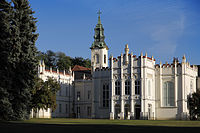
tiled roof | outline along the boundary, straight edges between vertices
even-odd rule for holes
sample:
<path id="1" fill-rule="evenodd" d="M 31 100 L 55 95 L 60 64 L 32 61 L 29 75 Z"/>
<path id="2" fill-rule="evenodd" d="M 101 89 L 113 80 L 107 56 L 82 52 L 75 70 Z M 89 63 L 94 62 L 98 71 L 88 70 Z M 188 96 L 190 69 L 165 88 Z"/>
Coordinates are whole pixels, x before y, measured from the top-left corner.
<path id="1" fill-rule="evenodd" d="M 74 71 L 90 71 L 92 69 L 84 67 L 83 66 L 75 65 L 73 69 L 71 70 Z"/>

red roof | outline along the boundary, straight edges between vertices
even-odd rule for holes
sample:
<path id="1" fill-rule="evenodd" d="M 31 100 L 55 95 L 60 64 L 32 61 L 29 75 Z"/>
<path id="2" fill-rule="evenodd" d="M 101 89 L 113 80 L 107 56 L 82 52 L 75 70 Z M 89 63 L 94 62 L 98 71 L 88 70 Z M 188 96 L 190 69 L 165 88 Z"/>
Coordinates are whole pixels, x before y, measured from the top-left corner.
<path id="1" fill-rule="evenodd" d="M 71 70 L 74 71 L 90 71 L 92 69 L 84 67 L 83 66 L 75 65 L 73 69 Z"/>

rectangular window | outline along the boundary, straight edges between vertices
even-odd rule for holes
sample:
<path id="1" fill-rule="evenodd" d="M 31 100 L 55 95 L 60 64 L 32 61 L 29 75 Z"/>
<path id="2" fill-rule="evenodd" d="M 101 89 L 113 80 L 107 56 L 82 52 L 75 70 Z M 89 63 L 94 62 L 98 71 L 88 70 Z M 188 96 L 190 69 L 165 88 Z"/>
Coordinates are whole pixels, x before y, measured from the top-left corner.
<path id="1" fill-rule="evenodd" d="M 68 87 L 66 85 L 66 96 L 68 96 Z"/>
<path id="2" fill-rule="evenodd" d="M 190 93 L 193 93 L 193 81 L 191 79 L 190 84 Z"/>
<path id="3" fill-rule="evenodd" d="M 80 98 L 80 91 L 77 91 L 77 99 L 79 102 Z"/>
<path id="4" fill-rule="evenodd" d="M 62 111 L 62 107 L 60 103 L 59 105 L 59 113 L 63 112 Z"/>
<path id="5" fill-rule="evenodd" d="M 135 82 L 135 93 L 136 95 L 140 95 L 141 91 L 140 87 L 141 88 L 140 82 L 141 81 L 137 80 Z"/>
<path id="6" fill-rule="evenodd" d="M 120 81 L 116 81 L 115 84 L 115 95 L 121 95 L 121 90 Z"/>
<path id="7" fill-rule="evenodd" d="M 62 85 L 59 91 L 59 96 L 61 96 L 62 92 Z"/>
<path id="8" fill-rule="evenodd" d="M 88 99 L 90 99 L 91 95 L 91 91 L 89 89 L 88 94 Z"/>
<path id="9" fill-rule="evenodd" d="M 103 87 L 103 107 L 109 107 L 109 85 L 108 84 L 104 84 Z"/>
<path id="10" fill-rule="evenodd" d="M 148 96 L 151 96 L 151 80 L 149 78 L 148 83 Z"/>
<path id="11" fill-rule="evenodd" d="M 125 95 L 130 95 L 130 81 L 125 81 Z"/>

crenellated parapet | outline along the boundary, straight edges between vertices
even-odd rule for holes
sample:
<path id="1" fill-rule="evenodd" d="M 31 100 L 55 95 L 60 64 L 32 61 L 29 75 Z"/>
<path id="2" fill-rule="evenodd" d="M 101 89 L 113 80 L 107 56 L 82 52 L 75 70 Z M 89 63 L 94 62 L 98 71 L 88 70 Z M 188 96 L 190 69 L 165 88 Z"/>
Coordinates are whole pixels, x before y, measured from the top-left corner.
<path id="1" fill-rule="evenodd" d="M 43 60 L 41 60 L 40 62 L 39 60 L 38 71 L 38 76 L 44 80 L 48 79 L 47 78 L 47 77 L 51 77 L 58 80 L 63 80 L 63 81 L 67 79 L 69 79 L 73 80 L 73 74 L 71 68 L 71 67 L 67 70 L 58 70 L 60 69 L 45 66 L 45 64 Z"/>
<path id="2" fill-rule="evenodd" d="M 196 65 L 192 65 L 188 62 L 186 62 L 186 58 L 187 57 L 183 56 L 182 61 L 181 63 L 177 61 L 175 61 L 175 57 L 172 64 L 171 62 L 171 64 L 167 62 L 165 64 L 159 63 L 161 64 L 157 64 L 156 63 L 155 68 L 158 69 L 162 68 L 163 70 L 168 69 L 172 68 L 171 69 L 177 68 L 178 69 L 183 67 L 183 66 L 187 69 L 194 71 L 198 72 L 196 71 L 198 71 L 198 67 Z"/>

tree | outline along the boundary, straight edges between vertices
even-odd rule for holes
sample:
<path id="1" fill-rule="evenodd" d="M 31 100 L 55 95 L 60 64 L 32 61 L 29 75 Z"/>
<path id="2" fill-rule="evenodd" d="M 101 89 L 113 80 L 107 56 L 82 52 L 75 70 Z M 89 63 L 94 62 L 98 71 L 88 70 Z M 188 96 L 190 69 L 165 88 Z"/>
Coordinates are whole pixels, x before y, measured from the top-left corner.
<path id="1" fill-rule="evenodd" d="M 66 54 L 62 52 L 54 52 L 50 50 L 49 50 L 45 53 L 39 51 L 37 57 L 38 60 L 44 60 L 46 66 L 51 67 L 57 68 L 61 70 L 68 69 L 69 69 L 70 66 L 73 67 L 76 65 L 78 65 L 89 68 L 91 67 L 91 62 L 89 58 L 85 59 L 81 57 L 77 57 L 73 58 L 68 56 L 66 56 Z"/>
<path id="2" fill-rule="evenodd" d="M 13 14 L 13 10 L 11 4 L 12 3 L 9 3 L 5 0 L 1 0 L 0 3 L 0 58 L 1 62 L 0 69 L 0 108 L 0 119 L 5 120 L 10 120 L 12 116 L 13 112 L 12 108 L 12 104 L 10 102 L 10 96 L 8 92 L 11 88 L 11 68 L 9 64 L 10 54 L 12 44 L 12 40 L 11 27 L 12 29 L 10 22 L 12 22 L 12 20 L 13 16 L 9 14 Z"/>
<path id="3" fill-rule="evenodd" d="M 86 59 L 86 60 L 81 57 L 74 57 L 76 58 L 72 58 L 71 62 L 72 60 L 72 67 L 76 65 L 84 66 L 85 67 L 90 68 L 91 64 L 89 59 Z"/>
<path id="4" fill-rule="evenodd" d="M 32 90 L 32 102 L 31 100 L 33 110 L 36 111 L 38 109 L 46 109 L 51 108 L 53 112 L 56 108 L 56 94 L 57 92 L 60 88 L 60 84 L 55 80 L 51 78 L 48 78 L 47 81 L 44 82 L 42 79 L 38 78 L 36 78 L 35 81 L 35 85 L 33 89 Z"/>
<path id="5" fill-rule="evenodd" d="M 188 103 L 190 118 L 190 120 L 198 120 L 196 119 L 200 120 L 200 90 L 198 90 L 192 94 L 188 96 Z"/>
<path id="6" fill-rule="evenodd" d="M 46 59 L 44 60 L 46 65 L 48 66 L 55 67 L 56 67 L 56 53 L 52 52 L 54 51 L 48 50 L 45 55 Z"/>
<path id="7" fill-rule="evenodd" d="M 70 57 L 65 55 L 65 53 L 59 52 L 56 53 L 57 61 L 56 65 L 60 70 L 69 69 L 70 65 L 71 67 L 71 62 Z"/>
<path id="8" fill-rule="evenodd" d="M 36 20 L 33 16 L 33 12 L 29 5 L 29 2 L 26 0 L 12 0 L 12 2 L 8 3 L 4 0 L 1 0 L 1 7 L 0 9 L 2 22 L 1 33 L 1 55 L 2 53 L 1 59 L 3 59 L 1 70 L 1 78 L 4 80 L 1 84 L 1 93 L 5 93 L 5 96 L 8 100 L 6 102 L 4 97 L 4 101 L 8 107 L 9 105 L 11 114 L 12 115 L 4 114 L 2 119 L 16 120 L 29 118 L 30 110 L 31 110 L 30 105 L 31 95 L 30 90 L 34 84 L 34 79 L 37 73 L 37 66 L 38 60 L 37 62 L 36 56 L 37 50 L 35 46 L 35 42 L 38 36 L 35 32 L 36 32 Z M 2 105 L 1 107 L 5 109 Z"/>

